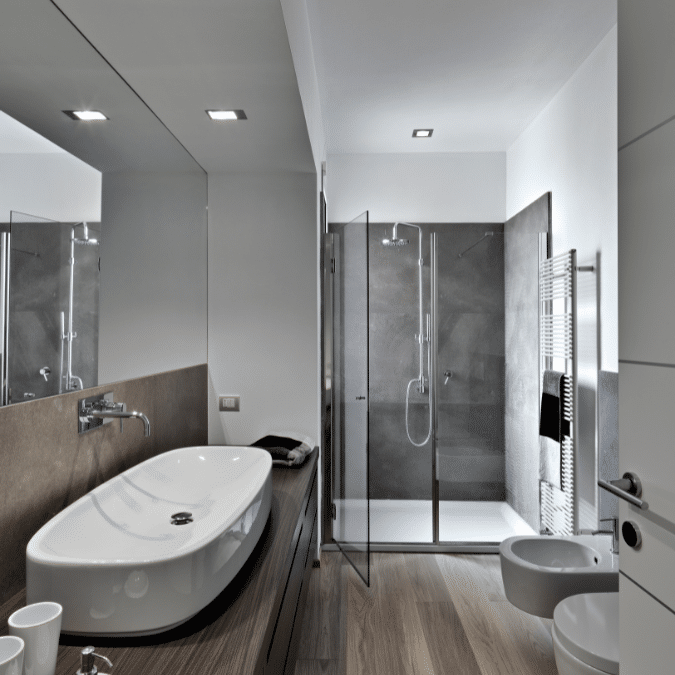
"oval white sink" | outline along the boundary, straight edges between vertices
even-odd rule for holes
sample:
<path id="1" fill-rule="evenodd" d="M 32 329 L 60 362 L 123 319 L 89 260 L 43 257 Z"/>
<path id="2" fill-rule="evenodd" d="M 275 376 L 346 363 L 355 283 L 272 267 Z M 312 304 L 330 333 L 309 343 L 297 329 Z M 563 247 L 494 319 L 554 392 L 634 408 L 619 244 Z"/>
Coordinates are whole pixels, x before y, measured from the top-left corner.
<path id="1" fill-rule="evenodd" d="M 77 634 L 138 635 L 160 632 L 188 620 L 224 590 L 252 552 L 263 531 L 271 506 L 271 455 L 257 448 L 229 446 L 188 447 L 157 455 L 102 484 L 55 516 L 36 533 L 27 546 L 27 602 L 55 601 L 63 606 L 62 632 Z"/>
<path id="2" fill-rule="evenodd" d="M 597 592 L 610 592 L 619 591 L 618 556 L 611 553 L 611 536 L 578 535 L 569 537 L 533 536 L 507 538 L 499 545 L 502 576 L 506 597 L 514 605 L 522 610 L 540 617 L 552 618 L 555 607 L 562 600 L 572 595 Z"/>
<path id="3" fill-rule="evenodd" d="M 555 568 L 576 568 L 597 566 L 599 562 L 599 552 L 585 545 L 571 539 L 555 539 L 547 537 L 539 538 L 522 538 L 514 542 L 511 547 L 513 553 L 525 561 L 540 566 Z"/>

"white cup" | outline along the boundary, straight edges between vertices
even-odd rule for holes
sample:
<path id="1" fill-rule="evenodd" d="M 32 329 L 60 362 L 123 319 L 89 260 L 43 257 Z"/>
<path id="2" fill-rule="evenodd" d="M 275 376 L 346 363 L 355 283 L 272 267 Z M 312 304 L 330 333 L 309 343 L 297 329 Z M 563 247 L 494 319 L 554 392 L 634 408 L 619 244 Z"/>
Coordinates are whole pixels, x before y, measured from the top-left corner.
<path id="1" fill-rule="evenodd" d="M 52 602 L 42 602 L 27 606 L 13 613 L 8 620 L 10 635 L 21 638 L 25 642 L 23 675 L 54 675 L 56 663 L 63 609 L 60 604 Z"/>
<path id="2" fill-rule="evenodd" d="M 0 638 L 0 675 L 21 675 L 22 671 L 24 656 L 24 642 L 20 637 L 12 636 L 4 636 Z"/>

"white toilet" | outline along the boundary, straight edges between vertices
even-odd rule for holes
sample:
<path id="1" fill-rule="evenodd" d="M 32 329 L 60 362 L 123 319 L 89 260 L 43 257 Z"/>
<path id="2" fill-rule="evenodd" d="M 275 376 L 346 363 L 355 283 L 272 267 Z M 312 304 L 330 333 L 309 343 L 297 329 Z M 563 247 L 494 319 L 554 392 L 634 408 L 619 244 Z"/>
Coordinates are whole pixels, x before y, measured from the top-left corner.
<path id="1" fill-rule="evenodd" d="M 619 592 L 593 593 L 570 596 L 563 600 L 555 607 L 553 619 L 552 635 L 556 664 L 560 675 L 619 675 Z"/>

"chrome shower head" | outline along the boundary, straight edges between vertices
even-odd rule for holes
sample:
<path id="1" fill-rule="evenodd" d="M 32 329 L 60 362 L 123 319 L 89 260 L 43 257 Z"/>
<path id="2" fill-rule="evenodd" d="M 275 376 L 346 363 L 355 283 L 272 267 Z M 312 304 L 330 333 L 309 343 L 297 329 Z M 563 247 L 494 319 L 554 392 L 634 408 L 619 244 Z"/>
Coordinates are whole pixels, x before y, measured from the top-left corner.
<path id="1" fill-rule="evenodd" d="M 400 247 L 408 245 L 410 243 L 408 239 L 394 238 L 390 239 L 386 238 L 381 241 L 383 246 L 388 247 Z"/>

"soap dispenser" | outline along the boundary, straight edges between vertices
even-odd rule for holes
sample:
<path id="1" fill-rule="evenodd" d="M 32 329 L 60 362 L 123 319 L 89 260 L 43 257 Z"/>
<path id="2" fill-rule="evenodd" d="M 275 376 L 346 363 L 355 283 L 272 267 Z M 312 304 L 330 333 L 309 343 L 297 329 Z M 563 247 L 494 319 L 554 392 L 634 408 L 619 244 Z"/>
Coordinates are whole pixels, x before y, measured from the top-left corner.
<path id="1" fill-rule="evenodd" d="M 101 655 L 94 653 L 94 646 L 86 646 L 81 653 L 81 668 L 77 671 L 76 675 L 97 675 L 98 671 L 94 663 L 95 656 L 105 662 L 110 669 L 114 666 L 109 659 Z M 102 672 L 101 675 L 105 675 Z"/>

